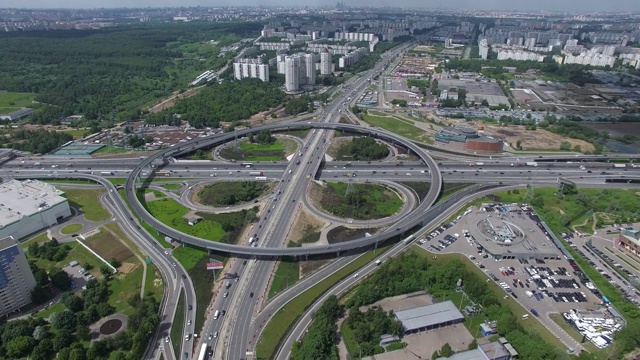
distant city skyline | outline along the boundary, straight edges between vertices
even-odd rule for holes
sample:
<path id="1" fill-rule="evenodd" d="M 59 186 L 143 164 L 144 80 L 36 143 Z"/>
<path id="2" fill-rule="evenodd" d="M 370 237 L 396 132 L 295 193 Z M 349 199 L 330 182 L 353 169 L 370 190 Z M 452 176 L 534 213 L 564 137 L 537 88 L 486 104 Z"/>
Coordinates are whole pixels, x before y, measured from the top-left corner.
<path id="1" fill-rule="evenodd" d="M 387 1 L 379 0 L 346 0 L 345 6 L 387 6 L 391 5 L 400 7 L 468 9 L 473 10 L 510 10 L 564 12 L 605 12 L 640 11 L 640 0 L 618 0 L 610 2 L 598 0 L 540 0 L 536 1 L 510 0 L 451 0 L 447 1 L 435 0 L 406 0 L 399 3 L 395 2 L 391 4 Z M 296 0 L 222 0 L 218 1 L 196 0 L 115 0 L 106 1 L 102 0 L 91 1 L 79 0 L 23 0 L 12 4 L 4 3 L 0 7 L 27 8 L 80 8 L 84 9 L 99 8 L 126 8 L 198 6 L 212 7 L 217 6 L 298 6 L 302 3 Z M 338 1 L 326 0 L 311 0 L 302 4 L 312 7 L 321 6 L 333 6 Z"/>

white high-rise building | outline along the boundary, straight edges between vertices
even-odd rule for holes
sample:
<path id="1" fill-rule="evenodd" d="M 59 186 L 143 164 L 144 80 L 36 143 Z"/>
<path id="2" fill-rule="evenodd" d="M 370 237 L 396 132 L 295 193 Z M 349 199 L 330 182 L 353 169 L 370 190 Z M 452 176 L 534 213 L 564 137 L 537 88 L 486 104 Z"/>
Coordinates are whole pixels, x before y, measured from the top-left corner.
<path id="1" fill-rule="evenodd" d="M 285 88 L 287 92 L 292 92 L 299 91 L 300 87 L 300 57 L 297 55 L 294 55 L 285 57 Z"/>
<path id="2" fill-rule="evenodd" d="M 487 39 L 481 39 L 481 40 L 479 43 L 479 53 L 480 57 L 484 60 L 487 60 L 489 51 L 489 47 Z"/>
<path id="3" fill-rule="evenodd" d="M 239 80 L 246 78 L 258 78 L 264 82 L 269 82 L 269 64 L 262 64 L 262 58 L 257 59 L 240 59 L 233 64 L 234 68 L 234 77 Z"/>
<path id="4" fill-rule="evenodd" d="M 31 302 L 31 292 L 36 285 L 36 282 L 30 268 L 24 253 L 17 242 L 10 236 L 0 239 L 0 316 L 6 315 L 25 306 Z"/>
<path id="5" fill-rule="evenodd" d="M 331 54 L 327 48 L 324 48 L 321 53 L 320 56 L 320 71 L 323 76 L 332 74 L 332 58 Z"/>
<path id="6" fill-rule="evenodd" d="M 303 54 L 304 64 L 304 79 L 303 84 L 314 85 L 316 81 L 315 60 L 315 56 L 312 54 Z"/>

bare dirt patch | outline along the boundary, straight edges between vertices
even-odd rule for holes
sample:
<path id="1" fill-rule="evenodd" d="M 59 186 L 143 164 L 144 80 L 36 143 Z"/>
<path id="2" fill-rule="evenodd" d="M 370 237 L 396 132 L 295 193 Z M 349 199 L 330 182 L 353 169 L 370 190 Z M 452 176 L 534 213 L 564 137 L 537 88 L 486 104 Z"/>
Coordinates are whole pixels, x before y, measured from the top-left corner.
<path id="1" fill-rule="evenodd" d="M 303 278 L 308 275 L 314 272 L 325 264 L 332 260 L 324 259 L 320 260 L 300 261 L 300 277 Z"/>
<path id="2" fill-rule="evenodd" d="M 168 108 L 174 106 L 177 100 L 186 98 L 195 95 L 201 91 L 204 86 L 194 88 L 190 89 L 180 94 L 180 93 L 175 92 L 167 99 L 163 100 L 149 108 L 149 113 L 156 113 Z"/>
<path id="3" fill-rule="evenodd" d="M 113 234 L 103 228 L 102 229 L 100 234 L 93 236 L 82 242 L 97 253 L 107 261 L 113 258 L 120 262 L 121 262 L 135 255 Z"/>
<path id="4" fill-rule="evenodd" d="M 558 150 L 562 142 L 566 141 L 570 143 L 572 147 L 579 145 L 582 151 L 594 151 L 594 145 L 582 140 L 567 138 L 542 129 L 532 130 L 528 130 L 523 126 L 513 126 L 505 127 L 489 124 L 484 124 L 485 131 L 489 132 L 495 136 L 502 139 L 515 148 L 517 141 L 521 141 L 521 144 L 524 150 L 533 149 L 537 149 Z"/>
<path id="5" fill-rule="evenodd" d="M 122 263 L 120 267 L 118 268 L 118 272 L 124 274 L 128 274 L 134 271 L 137 267 L 137 265 L 132 263 L 124 262 L 126 263 Z"/>
<path id="6" fill-rule="evenodd" d="M 323 229 L 327 224 L 326 222 L 310 214 L 306 211 L 302 209 L 298 211 L 294 220 L 294 224 L 288 234 L 286 241 L 289 242 L 297 242 L 301 240 L 309 231 L 319 231 Z"/>

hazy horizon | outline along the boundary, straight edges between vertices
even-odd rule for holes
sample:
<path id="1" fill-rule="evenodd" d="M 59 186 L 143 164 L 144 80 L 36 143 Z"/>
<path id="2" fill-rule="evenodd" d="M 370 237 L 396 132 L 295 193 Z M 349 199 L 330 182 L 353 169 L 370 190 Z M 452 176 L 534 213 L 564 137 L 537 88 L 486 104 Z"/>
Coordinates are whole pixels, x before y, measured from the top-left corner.
<path id="1" fill-rule="evenodd" d="M 611 3 L 598 0 L 539 0 L 534 2 L 518 0 L 485 0 L 481 2 L 477 0 L 451 0 L 447 1 L 423 0 L 407 0 L 400 3 L 380 0 L 344 0 L 345 6 L 371 6 L 378 7 L 387 6 L 413 8 L 441 8 L 479 10 L 509 10 L 587 13 L 588 12 L 609 12 L 640 11 L 640 0 L 617 0 Z M 29 9 L 87 9 L 110 8 L 150 8 L 201 6 L 205 7 L 226 6 L 302 6 L 301 2 L 294 0 L 279 0 L 275 1 L 263 0 L 248 0 L 234 1 L 224 0 L 215 2 L 200 0 L 118 0 L 104 1 L 66 0 L 21 0 L 19 8 L 8 4 L 1 4 L 0 8 Z M 302 5 L 314 7 L 335 5 L 337 1 L 317 0 L 310 0 Z"/>

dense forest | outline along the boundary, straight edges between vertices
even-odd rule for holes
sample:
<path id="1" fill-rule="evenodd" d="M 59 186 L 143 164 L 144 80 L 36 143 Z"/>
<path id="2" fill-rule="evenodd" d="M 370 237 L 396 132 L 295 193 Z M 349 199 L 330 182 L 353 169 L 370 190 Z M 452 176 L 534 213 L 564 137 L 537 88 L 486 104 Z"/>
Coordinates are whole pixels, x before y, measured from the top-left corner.
<path id="1" fill-rule="evenodd" d="M 229 24 L 191 23 L 187 24 L 143 24 L 98 30 L 88 30 L 40 31 L 0 33 L 0 90 L 37 93 L 35 101 L 55 106 L 48 116 L 41 116 L 38 110 L 34 117 L 39 124 L 59 120 L 60 115 L 84 114 L 87 119 L 111 118 L 113 112 L 121 119 L 136 117 L 141 106 L 148 104 L 172 91 L 186 86 L 193 72 L 203 71 L 214 65 L 221 66 L 220 61 L 225 59 L 214 56 L 209 60 L 218 63 L 185 62 L 183 50 L 179 44 L 224 38 L 230 34 L 240 36 L 259 31 L 260 24 Z"/>
<path id="2" fill-rule="evenodd" d="M 354 137 L 348 145 L 348 152 L 352 155 L 354 160 L 377 160 L 381 159 L 385 157 L 389 154 L 389 149 L 385 144 L 379 143 L 373 138 L 365 137 Z"/>
<path id="3" fill-rule="evenodd" d="M 339 358 L 335 344 L 335 323 L 342 312 L 342 309 L 335 296 L 330 296 L 314 315 L 312 324 L 306 334 L 303 342 L 296 342 L 292 348 L 292 356 L 294 360 L 316 360 L 320 359 L 331 360 L 337 360 Z"/>
<path id="4" fill-rule="evenodd" d="M 0 147 L 8 147 L 18 150 L 41 154 L 45 154 L 72 140 L 72 136 L 64 132 L 48 131 L 43 129 L 33 130 L 20 129 L 12 132 L 10 137 L 0 137 Z"/>
<path id="5" fill-rule="evenodd" d="M 174 107 L 155 114 L 151 114 L 146 118 L 146 122 L 154 125 L 177 124 L 182 120 L 188 121 L 190 125 L 197 128 L 210 127 L 218 127 L 220 122 L 225 122 L 249 118 L 252 115 L 264 111 L 282 104 L 285 99 L 285 93 L 275 84 L 262 82 L 258 79 L 247 78 L 240 81 L 216 83 L 206 87 L 195 96 L 178 101 Z M 174 114 L 181 114 L 180 118 L 175 117 Z"/>

